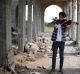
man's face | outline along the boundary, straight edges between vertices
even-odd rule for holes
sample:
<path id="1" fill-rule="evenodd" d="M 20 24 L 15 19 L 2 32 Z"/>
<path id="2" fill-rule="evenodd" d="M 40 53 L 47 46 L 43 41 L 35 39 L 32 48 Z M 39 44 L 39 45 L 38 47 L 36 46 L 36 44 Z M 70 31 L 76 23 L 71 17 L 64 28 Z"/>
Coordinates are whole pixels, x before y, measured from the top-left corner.
<path id="1" fill-rule="evenodd" d="M 64 20 L 65 18 L 65 17 L 60 15 L 59 18 L 60 20 Z"/>

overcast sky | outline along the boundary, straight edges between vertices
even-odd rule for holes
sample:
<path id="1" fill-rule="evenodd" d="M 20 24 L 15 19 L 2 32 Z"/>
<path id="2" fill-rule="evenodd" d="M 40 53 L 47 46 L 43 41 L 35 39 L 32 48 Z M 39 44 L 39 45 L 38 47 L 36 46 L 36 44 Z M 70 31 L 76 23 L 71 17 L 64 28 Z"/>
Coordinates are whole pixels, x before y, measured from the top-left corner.
<path id="1" fill-rule="evenodd" d="M 55 5 L 52 5 L 50 6 L 45 9 L 44 21 L 47 22 L 51 22 L 52 20 L 52 18 L 57 17 L 58 17 L 59 12 L 63 11 L 62 10 L 61 8 Z M 26 5 L 26 21 L 28 17 L 28 15 L 27 17 L 28 13 L 28 7 Z"/>

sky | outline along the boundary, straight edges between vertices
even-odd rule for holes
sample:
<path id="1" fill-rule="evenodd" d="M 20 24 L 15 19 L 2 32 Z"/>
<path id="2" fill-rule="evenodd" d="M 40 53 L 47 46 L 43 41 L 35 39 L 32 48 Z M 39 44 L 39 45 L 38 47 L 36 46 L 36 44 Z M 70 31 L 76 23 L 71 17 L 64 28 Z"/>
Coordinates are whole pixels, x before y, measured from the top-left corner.
<path id="1" fill-rule="evenodd" d="M 63 11 L 62 10 L 61 8 L 55 5 L 52 5 L 50 6 L 45 9 L 45 13 L 44 20 L 46 22 L 51 22 L 52 20 L 52 18 L 57 17 L 58 17 L 59 12 Z"/>
<path id="2" fill-rule="evenodd" d="M 50 22 L 52 21 L 52 18 L 57 17 L 58 17 L 59 12 L 63 11 L 62 10 L 61 8 L 55 5 L 52 5 L 46 8 L 44 13 L 45 13 L 44 17 L 44 21 L 49 23 Z M 28 18 L 28 6 L 26 4 L 26 21 Z M 33 11 L 33 10 L 32 9 L 32 11 Z M 32 20 L 33 20 L 33 19 L 32 18 Z"/>

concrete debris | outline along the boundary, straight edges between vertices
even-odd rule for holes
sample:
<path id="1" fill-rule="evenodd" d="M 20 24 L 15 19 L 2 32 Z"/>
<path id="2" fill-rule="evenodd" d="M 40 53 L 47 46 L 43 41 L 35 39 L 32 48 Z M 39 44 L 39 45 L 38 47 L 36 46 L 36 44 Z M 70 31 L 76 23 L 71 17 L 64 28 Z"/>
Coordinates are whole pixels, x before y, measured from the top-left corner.
<path id="1" fill-rule="evenodd" d="M 0 68 L 0 74 L 18 74 L 10 68 L 6 68 L 4 69 L 5 68 Z"/>
<path id="2" fill-rule="evenodd" d="M 14 57 L 15 58 L 14 62 L 16 63 L 14 64 L 18 64 L 21 65 L 26 63 L 26 64 L 31 61 L 34 62 L 36 59 L 34 55 L 35 54 L 31 54 L 21 53 L 23 54 L 19 54 Z"/>
<path id="3" fill-rule="evenodd" d="M 0 68 L 0 74 L 9 74 L 7 71 L 2 68 Z"/>
<path id="4" fill-rule="evenodd" d="M 30 43 L 30 42 L 26 44 L 25 47 L 25 52 L 29 52 L 36 53 L 39 49 L 38 45 L 34 43 Z"/>
<path id="5" fill-rule="evenodd" d="M 37 44 L 39 48 L 39 51 L 45 52 L 46 50 L 46 52 L 49 51 L 50 51 L 52 43 L 51 38 L 50 37 L 46 37 L 43 36 L 39 37 L 35 37 L 37 38 L 33 39 L 34 41 L 33 42 Z"/>
<path id="6" fill-rule="evenodd" d="M 32 72 L 29 74 L 41 74 L 43 73 L 36 72 Z"/>

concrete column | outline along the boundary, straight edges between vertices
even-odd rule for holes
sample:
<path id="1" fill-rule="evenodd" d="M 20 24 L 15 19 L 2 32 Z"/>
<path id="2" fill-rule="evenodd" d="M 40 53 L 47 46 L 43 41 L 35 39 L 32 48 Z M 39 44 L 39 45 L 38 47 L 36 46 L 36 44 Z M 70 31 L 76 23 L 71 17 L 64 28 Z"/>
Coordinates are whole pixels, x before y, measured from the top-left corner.
<path id="1" fill-rule="evenodd" d="M 37 35 L 39 35 L 39 2 L 40 1 L 36 0 L 36 12 L 37 10 L 36 14 L 36 18 L 37 22 L 36 20 L 37 26 L 36 24 L 37 30 Z"/>
<path id="2" fill-rule="evenodd" d="M 66 19 L 69 20 L 70 18 L 70 5 L 69 1 L 66 1 L 64 8 L 64 12 L 65 12 L 67 16 Z M 68 30 L 67 34 L 70 36 L 70 34 Z"/>
<path id="3" fill-rule="evenodd" d="M 11 48 L 11 0 L 0 0 L 0 66 L 8 66 L 12 64 L 13 62 L 13 52 Z"/>
<path id="4" fill-rule="evenodd" d="M 66 8 L 67 20 L 71 19 L 70 18 L 69 14 L 70 15 L 69 13 L 70 11 L 69 4 L 69 3 L 68 0 L 66 4 Z"/>
<path id="5" fill-rule="evenodd" d="M 63 10 L 66 14 L 67 12 L 67 5 L 65 3 Z"/>
<path id="6" fill-rule="evenodd" d="M 69 5 L 69 19 L 72 20 L 72 0 L 70 0 Z M 69 36 L 71 40 L 72 38 L 72 27 L 69 31 Z"/>
<path id="7" fill-rule="evenodd" d="M 41 32 L 44 32 L 44 26 L 45 28 L 44 21 L 44 10 L 42 8 L 41 13 Z"/>
<path id="8" fill-rule="evenodd" d="M 18 11 L 19 9 L 18 13 L 19 17 L 18 15 L 18 31 L 19 35 L 18 42 L 18 48 L 19 46 L 18 50 L 19 52 L 24 51 L 25 40 L 26 36 L 25 38 L 26 35 L 25 30 L 26 26 L 25 28 L 26 24 L 25 19 L 25 14 L 26 10 L 25 12 L 26 8 L 25 9 L 26 5 L 25 7 L 26 4 L 26 0 L 19 0 L 19 7 Z"/>
<path id="9" fill-rule="evenodd" d="M 70 0 L 69 5 L 68 3 L 69 15 L 69 19 L 72 20 L 72 1 Z"/>
<path id="10" fill-rule="evenodd" d="M 37 2 L 36 0 L 33 0 L 33 35 L 34 37 L 38 35 L 37 28 L 37 4 L 36 6 Z"/>
<path id="11" fill-rule="evenodd" d="M 12 21 L 12 26 L 16 31 L 17 29 L 17 22 L 18 20 L 16 18 L 16 9 L 18 5 L 18 1 L 20 0 L 12 0 L 11 9 L 12 13 L 11 11 Z"/>
<path id="12" fill-rule="evenodd" d="M 39 35 L 41 32 L 41 8 L 40 1 L 38 0 L 33 0 L 33 7 L 34 5 L 33 10 L 33 22 L 35 23 L 36 27 L 36 35 Z"/>
<path id="13" fill-rule="evenodd" d="M 38 35 L 42 34 L 41 33 L 41 7 L 40 3 L 41 5 L 40 1 L 37 1 L 37 27 Z"/>
<path id="14" fill-rule="evenodd" d="M 28 0 L 28 19 L 27 32 L 27 42 L 32 42 L 32 4 L 31 0 Z"/>
<path id="15" fill-rule="evenodd" d="M 38 6 L 39 12 L 39 18 L 38 16 L 39 20 L 38 18 L 39 24 L 39 34 L 41 34 L 41 4 L 42 3 L 38 2 L 39 4 L 39 8 Z"/>
<path id="16" fill-rule="evenodd" d="M 80 47 L 80 0 L 77 0 L 77 21 L 78 21 L 78 28 L 77 28 L 78 33 L 77 33 L 77 43 L 78 43 L 78 47 Z M 80 48 L 79 49 L 80 49 Z"/>
<path id="17" fill-rule="evenodd" d="M 36 36 L 40 34 L 42 30 L 42 22 L 44 19 L 44 14 L 42 19 L 42 14 L 40 2 L 37 0 L 33 0 L 33 24 L 34 26 L 33 33 L 34 31 L 33 36 Z"/>
<path id="18" fill-rule="evenodd" d="M 66 1 L 64 6 L 63 11 L 66 13 L 67 17 L 65 18 L 69 19 L 69 3 L 70 2 Z"/>
<path id="19" fill-rule="evenodd" d="M 40 9 L 40 13 L 39 17 L 40 15 L 39 20 L 39 25 L 40 23 L 39 27 L 40 26 L 39 30 L 40 28 L 39 32 L 41 33 L 41 11 Z"/>
<path id="20" fill-rule="evenodd" d="M 76 22 L 77 22 L 77 0 L 72 0 L 72 20 Z M 75 42 L 76 40 L 76 33 L 77 29 L 76 31 L 77 27 L 75 24 L 73 27 L 72 34 L 72 38 Z"/>

